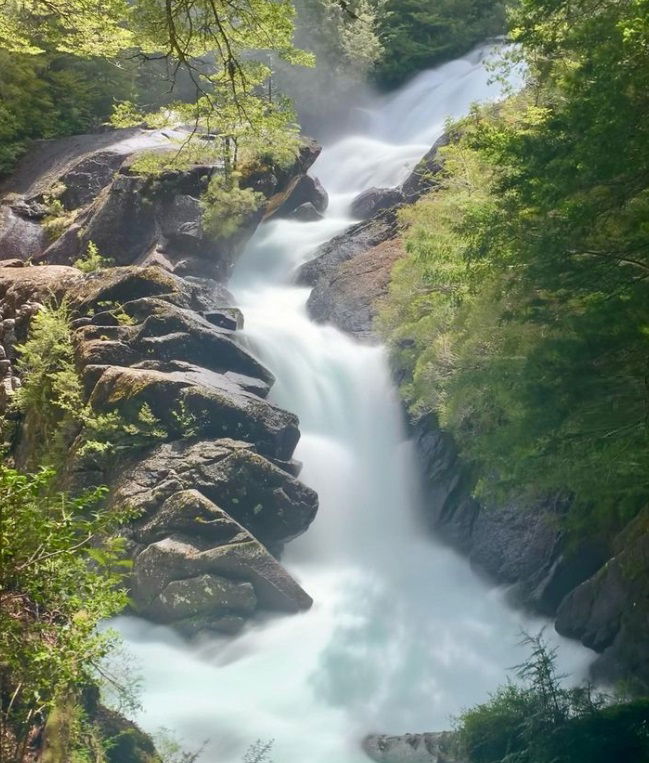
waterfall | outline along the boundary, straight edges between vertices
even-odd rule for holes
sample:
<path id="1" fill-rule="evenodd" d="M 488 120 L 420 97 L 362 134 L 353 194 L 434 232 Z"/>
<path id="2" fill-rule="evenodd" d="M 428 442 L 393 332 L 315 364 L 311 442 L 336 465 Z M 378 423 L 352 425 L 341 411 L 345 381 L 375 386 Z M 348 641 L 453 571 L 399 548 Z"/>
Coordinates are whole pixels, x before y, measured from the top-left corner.
<path id="1" fill-rule="evenodd" d="M 236 639 L 206 637 L 187 644 L 169 630 L 130 617 L 116 621 L 143 673 L 143 711 L 137 721 L 150 732 L 163 725 L 175 731 L 190 747 L 208 739 L 202 762 L 237 763 L 254 740 L 275 740 L 272 757 L 275 763 L 365 763 L 359 743 L 368 732 L 397 733 L 444 730 L 461 709 L 486 698 L 525 655 L 518 645 L 522 628 L 536 633 L 544 623 L 509 609 L 501 591 L 486 586 L 457 554 L 433 541 L 420 524 L 418 474 L 383 347 L 361 346 L 332 327 L 313 325 L 304 308 L 309 291 L 290 284 L 296 267 L 310 258 L 316 247 L 349 226 L 349 202 L 365 187 L 399 184 L 442 132 L 445 119 L 465 114 L 473 101 L 498 98 L 502 85 L 491 83 L 483 62 L 487 48 L 419 76 L 393 97 L 378 99 L 368 116 L 366 133 L 345 136 L 326 148 L 312 169 L 329 191 L 332 203 L 325 219 L 318 222 L 274 221 L 260 228 L 240 262 L 231 286 L 246 316 L 245 340 L 278 377 L 272 400 L 300 416 L 302 437 L 295 456 L 305 464 L 301 479 L 320 493 L 321 509 L 311 531 L 287 547 L 283 563 L 315 600 L 312 611 L 292 617 L 270 617 L 257 621 Z M 560 668 L 580 678 L 590 660 L 590 652 L 575 644 L 547 635 L 559 648 Z"/>

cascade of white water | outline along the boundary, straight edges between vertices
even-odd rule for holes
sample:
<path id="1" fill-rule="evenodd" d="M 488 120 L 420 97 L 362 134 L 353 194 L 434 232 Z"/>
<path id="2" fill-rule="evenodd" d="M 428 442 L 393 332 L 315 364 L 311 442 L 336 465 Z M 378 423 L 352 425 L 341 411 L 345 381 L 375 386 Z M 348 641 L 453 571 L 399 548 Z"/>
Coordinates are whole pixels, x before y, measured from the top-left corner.
<path id="1" fill-rule="evenodd" d="M 269 618 L 256 623 L 235 639 L 200 639 L 189 645 L 167 629 L 123 617 L 117 623 L 142 667 L 144 678 L 142 725 L 149 730 L 168 726 L 190 744 L 210 740 L 200 760 L 212 763 L 236 763 L 254 739 L 274 739 L 274 763 L 364 763 L 358 740 L 371 731 L 398 733 L 446 729 L 454 712 L 483 699 L 504 679 L 505 671 L 525 656 L 517 645 L 522 627 L 535 632 L 543 625 L 509 609 L 501 592 L 487 587 L 454 552 L 434 543 L 418 524 L 418 478 L 383 348 L 360 346 L 336 330 L 311 323 L 304 308 L 309 291 L 289 285 L 296 266 L 311 257 L 315 248 L 351 224 L 346 211 L 353 196 L 368 186 L 399 183 L 442 131 L 445 117 L 464 114 L 473 101 L 497 97 L 501 86 L 488 83 L 482 51 L 417 77 L 400 94 L 377 103 L 366 135 L 347 136 L 325 150 L 311 172 L 321 178 L 331 195 L 330 212 L 322 222 L 277 221 L 264 226 L 253 239 L 235 274 L 233 288 L 246 317 L 245 338 L 278 378 L 272 399 L 300 416 L 302 437 L 295 456 L 305 463 L 301 478 L 320 493 L 321 510 L 309 533 L 288 546 L 283 563 L 315 599 L 314 610 L 298 616 Z M 560 667 L 579 676 L 591 658 L 588 650 L 553 637 L 560 645 Z"/>

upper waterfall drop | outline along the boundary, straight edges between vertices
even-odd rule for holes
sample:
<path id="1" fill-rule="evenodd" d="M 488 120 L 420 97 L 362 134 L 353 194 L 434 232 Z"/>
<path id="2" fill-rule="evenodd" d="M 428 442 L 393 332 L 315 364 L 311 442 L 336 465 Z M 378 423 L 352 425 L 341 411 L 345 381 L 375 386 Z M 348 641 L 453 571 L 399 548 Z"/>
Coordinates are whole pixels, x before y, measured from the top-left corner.
<path id="1" fill-rule="evenodd" d="M 400 733 L 446 729 L 454 712 L 483 699 L 503 681 L 505 671 L 525 656 L 518 644 L 521 630 L 536 631 L 544 624 L 509 609 L 501 592 L 487 587 L 454 552 L 434 543 L 419 524 L 419 479 L 383 348 L 359 345 L 332 327 L 312 324 L 305 309 L 308 290 L 290 285 L 295 268 L 310 258 L 317 247 L 352 224 L 347 208 L 355 195 L 370 186 L 400 184 L 442 131 L 445 119 L 466 113 L 473 101 L 499 97 L 502 85 L 490 81 L 483 62 L 490 49 L 482 48 L 469 56 L 418 76 L 397 95 L 377 101 L 365 134 L 344 137 L 324 151 L 311 172 L 322 180 L 332 199 L 326 219 L 311 223 L 277 220 L 260 228 L 239 264 L 231 285 L 246 318 L 245 339 L 278 378 L 271 398 L 300 417 L 302 438 L 295 456 L 305 464 L 301 478 L 320 494 L 321 510 L 310 532 L 287 547 L 283 563 L 315 600 L 313 611 L 290 618 L 275 618 L 255 624 L 234 640 L 204 638 L 188 645 L 168 630 L 125 617 L 118 624 L 145 671 L 142 725 L 151 730 L 163 726 L 174 729 L 189 744 L 209 739 L 201 759 L 207 763 L 238 763 L 254 739 L 274 739 L 273 760 L 278 763 L 364 763 L 359 740 L 370 731 Z M 591 658 L 588 650 L 555 637 L 560 646 L 560 668 L 579 675 Z"/>

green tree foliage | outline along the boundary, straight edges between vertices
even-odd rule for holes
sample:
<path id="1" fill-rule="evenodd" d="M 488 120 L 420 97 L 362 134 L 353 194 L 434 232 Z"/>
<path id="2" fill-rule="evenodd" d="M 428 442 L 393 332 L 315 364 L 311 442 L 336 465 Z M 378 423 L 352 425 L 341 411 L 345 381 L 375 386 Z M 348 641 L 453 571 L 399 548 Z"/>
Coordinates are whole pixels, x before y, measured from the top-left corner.
<path id="1" fill-rule="evenodd" d="M 98 633 L 98 622 L 123 610 L 127 601 L 126 593 L 120 586 L 126 562 L 122 561 L 123 542 L 114 534 L 129 513 L 100 509 L 100 501 L 105 491 L 100 488 L 75 500 L 53 490 L 53 471 L 42 470 L 33 474 L 23 474 L 0 464 L 0 669 L 3 730 L 11 729 L 11 734 L 3 734 L 3 760 L 22 760 L 30 729 L 45 718 L 56 703 L 78 696 L 80 689 L 95 683 L 102 659 L 114 648 L 116 638 L 110 632 Z"/>
<path id="2" fill-rule="evenodd" d="M 29 141 L 36 138 L 51 138 L 74 133 L 82 133 L 94 130 L 110 116 L 114 99 L 125 99 L 132 96 L 132 73 L 103 60 L 93 59 L 83 60 L 69 56 L 48 54 L 34 55 L 19 54 L 0 48 L 0 157 L 0 175 L 9 171 L 19 156 L 25 151 Z"/>
<path id="3" fill-rule="evenodd" d="M 220 176 L 216 176 L 211 181 L 205 194 L 201 197 L 202 217 L 202 223 L 206 233 L 214 239 L 232 237 L 240 228 L 260 207 L 262 195 L 250 189 L 241 189 L 234 180 L 230 185 Z"/>
<path id="4" fill-rule="evenodd" d="M 610 705 L 607 697 L 593 693 L 589 686 L 565 688 L 555 670 L 555 652 L 547 648 L 541 636 L 525 638 L 531 650 L 531 656 L 517 671 L 520 682 L 501 687 L 487 702 L 465 711 L 458 720 L 458 735 L 469 763 L 608 763 L 612 761 L 649 762 L 649 700 Z"/>
<path id="5" fill-rule="evenodd" d="M 294 8 L 291 0 L 198 0 L 167 1 L 141 0 L 129 4 L 126 0 L 30 0 L 26 2 L 0 1 L 0 55 L 5 56 L 10 75 L 0 87 L 0 138 L 5 138 L 0 155 L 0 172 L 9 170 L 31 137 L 50 137 L 83 131 L 107 118 L 109 110 L 105 101 L 106 91 L 112 101 L 136 101 L 146 108 L 158 108 L 172 99 L 160 95 L 162 89 L 176 92 L 185 106 L 195 104 L 186 117 L 197 131 L 217 132 L 217 117 L 235 108 L 240 131 L 245 124 L 249 134 L 261 140 L 277 128 L 278 118 L 285 110 L 266 97 L 266 84 L 271 72 L 267 54 L 291 65 L 312 66 L 313 57 L 293 46 Z M 115 72 L 124 72 L 131 85 L 130 90 L 114 87 L 112 91 L 98 87 L 99 77 L 92 77 L 92 68 L 104 73 L 112 67 Z M 50 66 L 55 60 L 66 61 L 60 71 Z M 141 65 L 139 78 L 133 67 Z"/>
<path id="6" fill-rule="evenodd" d="M 82 382 L 75 365 L 75 354 L 69 306 L 65 302 L 59 305 L 52 304 L 45 307 L 34 316 L 27 341 L 17 348 L 20 354 L 19 365 L 23 382 L 16 395 L 15 406 L 23 414 L 22 439 L 19 451 L 20 461 L 32 469 L 43 463 L 61 469 L 72 448 L 81 457 L 106 458 L 128 448 L 143 446 L 166 438 L 167 434 L 147 404 L 142 405 L 132 421 L 125 421 L 117 411 L 101 413 L 94 410 L 85 399 Z"/>
<path id="7" fill-rule="evenodd" d="M 330 84 L 334 84 L 334 78 L 343 78 L 349 80 L 362 80 L 380 55 L 381 47 L 377 33 L 378 19 L 384 0 L 351 0 L 343 4 L 333 0 L 296 0 L 297 18 L 296 33 L 299 44 L 315 53 L 317 61 L 321 61 L 331 74 Z"/>
<path id="8" fill-rule="evenodd" d="M 375 75 L 379 84 L 385 87 L 394 87 L 400 85 L 409 77 L 425 69 L 464 54 L 480 42 L 503 33 L 505 28 L 504 3 L 497 0 L 442 0 L 432 3 L 428 0 L 387 0 L 385 7 L 379 18 L 379 38 L 384 51 L 376 67 Z"/>
<path id="9" fill-rule="evenodd" d="M 649 444 L 647 437 L 647 362 L 649 241 L 646 223 L 649 194 L 649 136 L 646 121 L 649 63 L 644 26 L 638 21 L 639 5 L 583 2 L 560 7 L 542 1 L 524 3 L 514 12 L 515 32 L 530 70 L 529 89 L 500 108 L 477 111 L 462 124 L 460 143 L 447 149 L 446 175 L 441 192 L 426 199 L 412 212 L 408 246 L 410 257 L 397 268 L 384 322 L 410 379 L 406 391 L 415 409 L 436 411 L 443 426 L 454 433 L 465 457 L 475 466 L 479 492 L 488 497 L 563 493 L 574 498 L 571 520 L 586 530 L 617 529 L 646 503 Z"/>
<path id="10" fill-rule="evenodd" d="M 378 19 L 384 0 L 295 0 L 296 14 L 296 42 L 303 48 L 315 54 L 316 66 L 312 70 L 297 69 L 277 60 L 273 61 L 273 84 L 292 98 L 301 117 L 309 129 L 320 127 L 323 113 L 330 116 L 338 110 L 342 117 L 351 104 L 363 96 L 367 77 L 382 50 L 378 37 Z"/>

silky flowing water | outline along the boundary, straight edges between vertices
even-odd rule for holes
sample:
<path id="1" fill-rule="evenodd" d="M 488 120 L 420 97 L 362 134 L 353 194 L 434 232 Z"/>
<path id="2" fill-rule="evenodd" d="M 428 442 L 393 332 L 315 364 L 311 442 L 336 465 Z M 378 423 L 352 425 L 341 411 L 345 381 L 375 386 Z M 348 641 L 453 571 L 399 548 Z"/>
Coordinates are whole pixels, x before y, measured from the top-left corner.
<path id="1" fill-rule="evenodd" d="M 305 305 L 309 290 L 292 286 L 295 268 L 313 256 L 315 248 L 352 224 L 347 210 L 354 196 L 368 187 L 398 185 L 442 132 L 446 118 L 464 115 L 473 102 L 499 98 L 502 85 L 491 83 L 483 60 L 489 49 L 481 49 L 467 57 L 422 74 L 393 97 L 378 100 L 365 117 L 366 131 L 343 137 L 325 149 L 310 173 L 320 178 L 332 197 L 326 218 L 318 222 L 275 221 L 260 228 L 239 264 L 231 286 L 247 320 L 243 339 L 278 377 L 271 400 L 300 416 L 302 438 L 295 456 L 305 464 L 301 479 L 319 493 L 321 508 L 308 534 L 288 545 L 282 562 L 316 601 L 312 610 L 299 616 L 263 616 L 236 638 L 202 637 L 188 644 L 169 630 L 131 617 L 116 621 L 143 675 L 142 712 L 137 720 L 149 732 L 167 726 L 190 748 L 208 741 L 200 760 L 209 763 L 238 763 L 252 741 L 275 739 L 272 757 L 275 763 L 364 763 L 359 741 L 369 732 L 399 733 L 444 730 L 462 708 L 483 700 L 505 679 L 507 669 L 526 657 L 519 644 L 522 628 L 536 633 L 544 624 L 509 608 L 501 591 L 489 587 L 471 571 L 467 562 L 433 540 L 421 525 L 419 478 L 383 347 L 361 346 L 334 328 L 311 323 Z M 557 637 L 549 628 L 547 637 L 559 646 L 559 667 L 580 679 L 592 656 L 586 649 Z"/>

